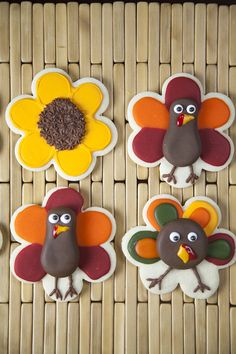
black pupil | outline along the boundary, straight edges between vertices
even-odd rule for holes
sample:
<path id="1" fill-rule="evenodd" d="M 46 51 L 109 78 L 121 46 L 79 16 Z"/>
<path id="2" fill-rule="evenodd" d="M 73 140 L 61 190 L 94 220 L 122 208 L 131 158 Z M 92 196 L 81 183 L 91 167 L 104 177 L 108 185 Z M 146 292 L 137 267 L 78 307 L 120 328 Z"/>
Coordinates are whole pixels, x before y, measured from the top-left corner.
<path id="1" fill-rule="evenodd" d="M 70 216 L 69 215 L 65 215 L 65 219 L 68 220 L 69 220 Z"/>
<path id="2" fill-rule="evenodd" d="M 193 235 L 192 237 L 191 235 L 191 239 L 194 240 L 197 238 Z"/>
<path id="3" fill-rule="evenodd" d="M 194 107 L 190 107 L 189 109 L 191 113 L 192 112 L 194 111 Z"/>
<path id="4" fill-rule="evenodd" d="M 178 108 L 177 106 L 177 111 L 180 112 L 181 112 L 182 108 L 179 106 Z"/>
<path id="5" fill-rule="evenodd" d="M 57 220 L 58 216 L 57 218 L 57 215 L 53 215 L 53 220 Z"/>
<path id="6" fill-rule="evenodd" d="M 178 239 L 178 236 L 174 236 L 174 240 L 177 241 L 178 241 L 179 237 Z"/>

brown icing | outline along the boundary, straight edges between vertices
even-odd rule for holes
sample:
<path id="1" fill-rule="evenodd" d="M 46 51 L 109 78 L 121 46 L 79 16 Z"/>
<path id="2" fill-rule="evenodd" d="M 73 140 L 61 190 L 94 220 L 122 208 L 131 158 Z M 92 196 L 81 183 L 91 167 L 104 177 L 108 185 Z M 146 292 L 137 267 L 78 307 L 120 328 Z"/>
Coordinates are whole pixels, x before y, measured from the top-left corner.
<path id="1" fill-rule="evenodd" d="M 40 114 L 38 125 L 40 131 L 40 135 L 46 140 L 49 145 L 54 146 L 58 150 L 70 150 L 74 148 L 79 144 L 80 144 L 85 134 L 85 122 L 84 115 L 70 99 L 66 98 L 57 98 L 48 104 Z"/>
<path id="2" fill-rule="evenodd" d="M 73 297 L 73 296 L 78 294 L 76 290 L 74 289 L 73 284 L 73 278 L 71 274 L 69 277 L 69 287 L 65 295 L 64 299 L 66 299 L 68 296 Z"/>
<path id="3" fill-rule="evenodd" d="M 208 239 L 204 231 L 199 224 L 194 221 L 189 219 L 181 218 L 167 223 L 160 231 L 157 237 L 157 250 L 162 261 L 168 265 L 166 271 L 157 278 L 148 278 L 145 280 L 150 281 L 149 289 L 158 286 L 160 291 L 161 289 L 163 279 L 165 278 L 172 269 L 192 269 L 193 272 L 197 280 L 197 286 L 194 290 L 194 292 L 201 291 L 210 290 L 209 286 L 203 283 L 197 269 L 197 265 L 200 264 L 207 255 L 208 247 Z"/>
<path id="4" fill-rule="evenodd" d="M 55 277 L 64 277 L 69 276 L 75 271 L 78 266 L 79 262 L 79 250 L 76 239 L 76 214 L 72 209 L 63 207 L 57 207 L 59 208 L 50 209 L 48 212 L 47 226 L 46 233 L 46 237 L 41 256 L 41 262 L 44 269 L 47 273 Z M 68 223 L 64 223 L 60 218 L 65 214 L 69 214 L 71 217 L 71 221 Z M 49 218 L 51 214 L 55 214 L 59 216 L 59 221 L 55 223 L 50 222 Z M 67 227 L 70 229 L 60 232 L 62 233 L 57 232 L 58 226 Z"/>
<path id="5" fill-rule="evenodd" d="M 165 135 L 163 143 L 163 152 L 164 156 L 173 166 L 180 167 L 189 166 L 193 164 L 199 157 L 201 153 L 201 140 L 199 135 L 197 118 L 199 110 L 199 107 L 196 102 L 191 99 L 179 99 L 173 102 L 170 107 L 169 111 L 170 117 L 169 122 L 169 127 Z M 178 113 L 174 112 L 174 108 L 177 104 L 183 106 L 183 111 Z M 183 124 L 183 115 L 191 116 L 194 118 L 185 124 Z M 196 107 L 196 111 L 192 113 L 187 112 L 187 108 L 189 105 L 193 105 Z"/>
<path id="6" fill-rule="evenodd" d="M 58 299 L 62 300 L 63 298 L 62 294 L 58 287 L 58 278 L 55 278 L 55 286 L 51 293 L 48 295 L 51 296 L 55 295 L 56 299 Z"/>
<path id="7" fill-rule="evenodd" d="M 151 282 L 149 286 L 149 290 L 150 289 L 156 286 L 157 284 L 159 288 L 160 291 L 161 289 L 162 282 L 163 280 L 166 276 L 172 269 L 171 267 L 168 267 L 166 271 L 161 275 L 160 276 L 159 278 L 149 278 L 146 280 Z"/>
<path id="8" fill-rule="evenodd" d="M 207 253 L 208 239 L 203 229 L 195 222 L 189 219 L 178 219 L 168 223 L 163 227 L 158 235 L 157 240 L 157 248 L 161 258 L 169 267 L 177 269 L 186 269 L 193 268 L 200 263 L 206 257 Z M 184 261 L 178 256 L 178 252 L 181 246 L 190 251 L 189 258 L 188 262 L 184 263 Z M 177 232 L 180 236 L 180 239 L 176 242 L 172 242 L 169 235 L 173 232 Z M 196 241 L 192 242 L 188 239 L 188 235 L 192 232 L 196 233 L 198 237 Z"/>
<path id="9" fill-rule="evenodd" d="M 194 292 L 196 292 L 200 290 L 202 292 L 204 292 L 206 290 L 211 290 L 210 287 L 203 283 L 199 274 L 196 267 L 195 268 L 194 266 L 193 271 L 197 279 L 198 284 L 196 288 L 195 287 Z"/>

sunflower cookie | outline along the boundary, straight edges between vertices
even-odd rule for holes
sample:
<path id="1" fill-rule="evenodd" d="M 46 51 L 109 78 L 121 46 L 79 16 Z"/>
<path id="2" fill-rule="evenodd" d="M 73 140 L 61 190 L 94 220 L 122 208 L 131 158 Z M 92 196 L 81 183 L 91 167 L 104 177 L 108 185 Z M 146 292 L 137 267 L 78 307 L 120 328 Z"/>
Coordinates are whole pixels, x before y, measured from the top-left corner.
<path id="1" fill-rule="evenodd" d="M 117 139 L 117 131 L 111 120 L 102 116 L 108 105 L 109 100 L 108 93 L 105 87 L 100 81 L 90 78 L 81 79 L 75 82 L 62 70 L 56 69 L 45 69 L 35 76 L 32 83 L 32 96 L 26 95 L 19 96 L 12 100 L 6 109 L 6 121 L 12 131 L 21 136 L 16 145 L 15 151 L 18 162 L 27 169 L 34 171 L 41 171 L 46 169 L 53 163 L 57 172 L 64 178 L 70 180 L 80 180 L 89 175 L 95 166 L 97 156 L 105 155 L 115 146 Z"/>

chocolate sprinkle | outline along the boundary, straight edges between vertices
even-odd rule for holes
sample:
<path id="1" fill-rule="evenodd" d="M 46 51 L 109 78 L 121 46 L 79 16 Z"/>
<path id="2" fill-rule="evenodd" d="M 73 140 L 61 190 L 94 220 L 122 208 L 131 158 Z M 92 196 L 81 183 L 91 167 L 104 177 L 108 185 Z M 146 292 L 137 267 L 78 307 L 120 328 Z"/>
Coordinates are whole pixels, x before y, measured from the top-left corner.
<path id="1" fill-rule="evenodd" d="M 55 98 L 52 102 L 45 106 L 44 110 L 40 113 L 40 117 L 38 123 L 38 127 L 40 130 L 40 136 L 44 138 L 50 146 L 54 146 L 58 150 L 71 150 L 80 144 L 85 134 L 85 122 L 84 115 L 70 99 L 66 98 Z"/>

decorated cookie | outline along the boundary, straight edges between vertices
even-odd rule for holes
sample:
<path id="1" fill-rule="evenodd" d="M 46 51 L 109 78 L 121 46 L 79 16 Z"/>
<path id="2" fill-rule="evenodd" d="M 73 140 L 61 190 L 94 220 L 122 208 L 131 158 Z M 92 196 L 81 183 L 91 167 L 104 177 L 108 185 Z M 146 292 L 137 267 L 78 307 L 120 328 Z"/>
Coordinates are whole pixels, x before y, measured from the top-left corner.
<path id="1" fill-rule="evenodd" d="M 224 268 L 235 262 L 236 258 L 235 246 L 236 238 L 230 231 L 217 228 L 220 222 L 221 216 L 219 208 L 211 199 L 204 197 L 190 198 L 183 208 L 180 203 L 173 197 L 169 195 L 161 195 L 154 197 L 148 201 L 143 210 L 143 216 L 146 226 L 140 226 L 130 230 L 123 238 L 122 243 L 122 248 L 126 257 L 130 262 L 139 267 L 141 279 L 145 287 L 150 291 L 156 294 L 161 294 L 173 291 L 179 284 L 183 292 L 189 296 L 195 298 L 203 299 L 208 297 L 215 293 L 219 285 L 219 269 Z"/>
<path id="2" fill-rule="evenodd" d="M 34 171 L 46 170 L 52 163 L 57 171 L 63 178 L 70 180 L 80 180 L 89 175 L 95 166 L 97 156 L 105 155 L 113 148 L 117 140 L 117 131 L 111 120 L 100 115 L 106 110 L 109 101 L 108 92 L 102 83 L 96 79 L 86 78 L 73 82 L 64 71 L 57 69 L 46 69 L 36 75 L 32 83 L 32 96 L 26 95 L 19 96 L 12 100 L 6 109 L 6 120 L 12 131 L 21 136 L 16 145 L 15 151 L 18 162 L 27 169 Z"/>
<path id="3" fill-rule="evenodd" d="M 3 235 L 1 229 L 0 232 L 0 251 L 3 247 Z"/>
<path id="4" fill-rule="evenodd" d="M 235 113 L 234 107 L 230 99 L 223 94 L 211 93 L 204 95 L 201 84 L 194 76 L 187 74 L 175 74 L 165 81 L 162 91 L 162 95 L 152 92 L 139 93 L 132 99 L 128 107 L 128 119 L 133 130 L 128 143 L 128 151 L 131 158 L 137 163 L 146 167 L 154 167 L 160 164 L 160 172 L 163 179 L 173 186 L 182 188 L 193 184 L 200 176 L 202 169 L 209 171 L 219 171 L 226 167 L 232 159 L 234 150 L 232 141 L 223 131 L 230 127 L 233 121 Z"/>
<path id="5" fill-rule="evenodd" d="M 11 269 L 14 275 L 21 281 L 33 283 L 42 280 L 45 291 L 52 299 L 60 301 L 68 301 L 74 298 L 81 292 L 84 279 L 90 282 L 100 282 L 110 277 L 114 271 L 116 263 L 116 256 L 110 242 L 114 237 L 116 226 L 113 216 L 105 209 L 94 207 L 83 210 L 83 198 L 80 193 L 70 188 L 57 188 L 47 193 L 42 206 L 34 205 L 27 205 L 20 208 L 14 213 L 11 222 L 11 231 L 14 237 L 21 245 L 17 247 L 11 256 Z"/>

